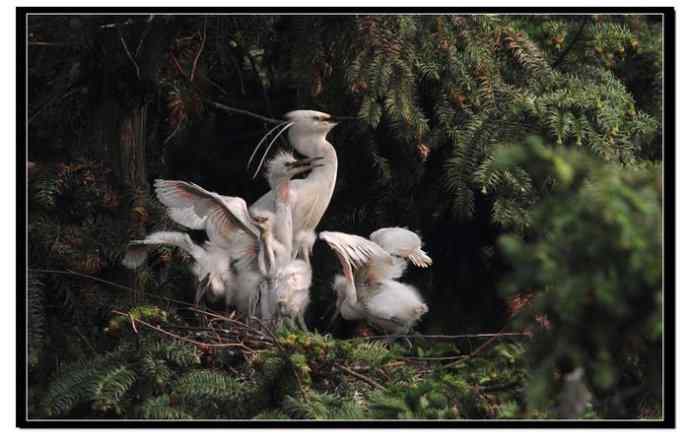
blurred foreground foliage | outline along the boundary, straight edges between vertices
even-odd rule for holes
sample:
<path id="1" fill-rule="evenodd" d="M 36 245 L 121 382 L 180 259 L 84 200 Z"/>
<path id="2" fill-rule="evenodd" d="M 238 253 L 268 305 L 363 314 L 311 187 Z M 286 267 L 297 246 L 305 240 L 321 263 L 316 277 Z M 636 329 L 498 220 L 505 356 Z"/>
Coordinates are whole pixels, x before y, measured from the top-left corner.
<path id="1" fill-rule="evenodd" d="M 557 396 L 564 375 L 580 367 L 584 369 L 584 382 L 593 392 L 598 413 L 607 417 L 619 418 L 649 410 L 644 406 L 661 401 L 662 344 L 662 224 L 661 220 L 662 184 L 659 164 L 644 162 L 625 167 L 600 163 L 587 154 L 571 149 L 551 149 L 544 147 L 538 139 L 531 138 L 522 146 L 504 149 L 496 159 L 497 167 L 525 167 L 536 186 L 548 186 L 548 195 L 531 208 L 531 216 L 538 229 L 528 240 L 516 235 L 505 235 L 500 240 L 501 248 L 514 267 L 514 274 L 504 280 L 505 293 L 530 290 L 536 291 L 531 308 L 538 314 L 544 314 L 550 322 L 549 330 L 538 334 L 529 349 L 535 370 L 529 396 L 539 403 Z M 548 374 L 555 371 L 562 373 L 560 378 Z"/>

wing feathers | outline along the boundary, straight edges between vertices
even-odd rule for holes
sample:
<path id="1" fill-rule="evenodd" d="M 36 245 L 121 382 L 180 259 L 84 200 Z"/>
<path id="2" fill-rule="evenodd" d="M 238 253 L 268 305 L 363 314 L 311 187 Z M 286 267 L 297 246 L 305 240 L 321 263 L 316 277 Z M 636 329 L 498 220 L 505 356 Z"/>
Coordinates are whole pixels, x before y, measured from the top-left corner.
<path id="1" fill-rule="evenodd" d="M 327 243 L 340 257 L 344 259 L 351 265 L 358 268 L 368 265 L 373 258 L 390 258 L 389 254 L 377 244 L 369 240 L 359 236 L 344 233 L 324 231 L 320 233 L 319 237 Z"/>
<path id="2" fill-rule="evenodd" d="M 245 201 L 240 198 L 223 196 L 210 192 L 195 184 L 183 181 L 157 179 L 154 184 L 156 195 L 161 203 L 167 207 L 169 216 L 175 221 L 189 228 L 200 229 L 205 228 L 210 239 L 218 243 L 227 243 L 238 228 L 250 233 L 253 237 L 258 237 L 259 233 L 248 211 Z"/>

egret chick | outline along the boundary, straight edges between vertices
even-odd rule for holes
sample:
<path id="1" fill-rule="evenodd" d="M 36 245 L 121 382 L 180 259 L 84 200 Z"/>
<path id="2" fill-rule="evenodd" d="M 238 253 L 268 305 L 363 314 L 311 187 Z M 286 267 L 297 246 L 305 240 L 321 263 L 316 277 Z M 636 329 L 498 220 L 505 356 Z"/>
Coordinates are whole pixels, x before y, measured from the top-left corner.
<path id="1" fill-rule="evenodd" d="M 336 314 L 340 314 L 346 320 L 364 320 L 387 333 L 400 334 L 409 332 L 419 319 L 428 311 L 428 307 L 415 288 L 394 280 L 402 275 L 404 268 L 404 259 L 409 259 L 414 265 L 427 266 L 431 264 L 431 260 L 421 249 L 421 241 L 418 237 L 420 247 L 409 247 L 417 243 L 411 235 L 417 236 L 408 230 L 400 229 L 405 231 L 392 230 L 374 235 L 374 237 L 395 253 L 390 253 L 377 243 L 358 236 L 337 232 L 321 232 L 319 236 L 337 254 L 344 276 L 336 276 L 333 285 L 337 295 L 336 304 Z"/>

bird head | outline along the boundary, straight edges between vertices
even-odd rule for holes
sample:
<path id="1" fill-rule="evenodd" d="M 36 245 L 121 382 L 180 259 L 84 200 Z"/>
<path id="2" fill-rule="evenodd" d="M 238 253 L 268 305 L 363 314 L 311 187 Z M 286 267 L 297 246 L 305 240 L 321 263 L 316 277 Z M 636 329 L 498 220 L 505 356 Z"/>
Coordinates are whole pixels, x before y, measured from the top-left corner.
<path id="1" fill-rule="evenodd" d="M 258 143 L 248 161 L 247 168 L 250 169 L 252 163 L 264 141 L 273 136 L 260 159 L 253 178 L 257 175 L 269 151 L 280 135 L 287 130 L 290 143 L 295 149 L 303 155 L 309 157 L 319 156 L 322 151 L 326 136 L 331 129 L 337 125 L 336 119 L 347 119 L 345 118 L 336 118 L 326 113 L 310 110 L 295 110 L 284 115 L 285 120 L 279 123 L 266 133 L 262 139 Z"/>
<path id="2" fill-rule="evenodd" d="M 281 181 L 288 180 L 297 175 L 311 170 L 322 165 L 319 161 L 323 157 L 312 157 L 298 160 L 291 154 L 287 152 L 280 152 L 273 157 L 268 163 L 266 169 L 266 177 L 272 189 L 277 187 Z"/>
<path id="3" fill-rule="evenodd" d="M 334 127 L 338 124 L 335 117 L 327 113 L 311 110 L 295 110 L 285 114 L 284 119 L 289 122 L 293 123 L 290 132 L 298 132 L 315 136 L 321 135 L 324 136 Z"/>
<path id="4" fill-rule="evenodd" d="M 318 146 L 324 141 L 326 136 L 338 123 L 335 117 L 329 114 L 317 111 L 309 110 L 296 110 L 283 115 L 291 126 L 288 132 L 288 139 L 293 147 L 302 154 L 309 157 L 319 155 Z"/>

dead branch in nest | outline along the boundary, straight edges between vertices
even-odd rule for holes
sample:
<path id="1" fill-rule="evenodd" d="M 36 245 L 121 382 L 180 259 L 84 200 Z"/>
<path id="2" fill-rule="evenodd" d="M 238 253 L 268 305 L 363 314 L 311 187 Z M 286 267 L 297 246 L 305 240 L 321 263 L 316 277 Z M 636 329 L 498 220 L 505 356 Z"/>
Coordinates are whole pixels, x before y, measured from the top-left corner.
<path id="1" fill-rule="evenodd" d="M 196 340 L 165 330 L 159 325 L 154 325 L 140 319 L 135 318 L 130 314 L 115 310 L 111 311 L 115 314 L 129 318 L 132 324 L 134 330 L 138 333 L 137 328 L 133 325 L 136 323 L 162 334 L 173 338 L 182 341 L 192 344 L 203 349 L 211 348 L 246 347 L 243 343 L 208 343 Z"/>
<path id="2" fill-rule="evenodd" d="M 339 364 L 335 364 L 335 367 L 345 372 L 350 375 L 359 379 L 376 388 L 381 390 L 385 390 L 385 387 L 380 384 L 371 378 L 366 376 L 351 369 L 346 366 Z"/>

